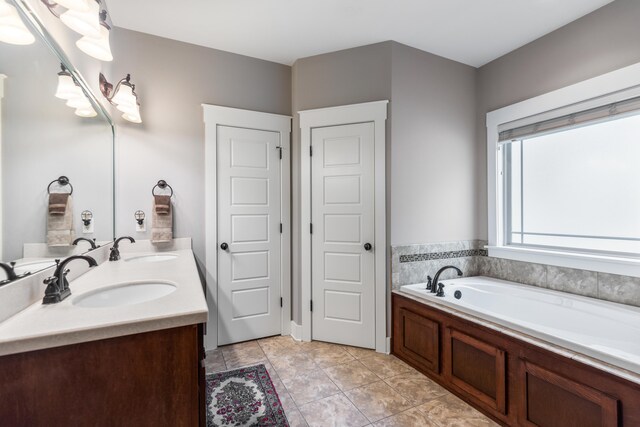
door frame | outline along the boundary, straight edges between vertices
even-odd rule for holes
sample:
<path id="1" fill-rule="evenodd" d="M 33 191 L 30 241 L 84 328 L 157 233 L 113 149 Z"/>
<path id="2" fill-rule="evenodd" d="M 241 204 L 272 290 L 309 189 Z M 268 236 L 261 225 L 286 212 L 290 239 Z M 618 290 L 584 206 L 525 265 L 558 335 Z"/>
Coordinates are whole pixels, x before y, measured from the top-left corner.
<path id="1" fill-rule="evenodd" d="M 209 310 L 205 339 L 205 350 L 216 350 L 218 341 L 218 272 L 217 253 L 218 249 L 217 234 L 217 168 L 218 126 L 238 127 L 275 132 L 279 133 L 282 156 L 280 185 L 281 195 L 281 221 L 283 228 L 280 238 L 281 242 L 281 296 L 283 300 L 281 311 L 281 335 L 291 334 L 291 270 L 290 185 L 290 162 L 291 116 L 280 115 L 207 104 L 202 104 L 204 112 L 205 134 L 205 206 L 206 294 Z"/>
<path id="2" fill-rule="evenodd" d="M 312 132 L 314 128 L 374 122 L 375 153 L 374 170 L 375 181 L 374 185 L 375 245 L 375 346 L 376 352 L 389 353 L 389 346 L 387 336 L 387 297 L 386 286 L 387 270 L 386 253 L 387 249 L 386 238 L 386 136 L 387 100 L 373 102 L 299 111 L 301 138 L 300 160 L 301 186 L 301 265 L 302 341 L 311 341 L 312 316 L 310 304 L 312 293 L 312 280 L 311 233 L 306 231 L 307 224 L 311 224 L 312 207 L 311 202 L 311 159 L 310 152 Z"/>

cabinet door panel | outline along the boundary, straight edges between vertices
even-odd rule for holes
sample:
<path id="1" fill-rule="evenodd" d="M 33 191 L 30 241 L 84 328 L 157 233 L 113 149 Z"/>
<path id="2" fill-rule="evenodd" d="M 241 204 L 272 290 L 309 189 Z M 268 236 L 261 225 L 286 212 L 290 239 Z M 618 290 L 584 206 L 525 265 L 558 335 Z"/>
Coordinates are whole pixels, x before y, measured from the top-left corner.
<path id="1" fill-rule="evenodd" d="M 412 361 L 422 368 L 435 373 L 439 373 L 439 323 L 408 310 L 405 308 L 400 308 L 396 311 L 397 319 L 394 326 L 395 329 L 394 352 Z"/>
<path id="2" fill-rule="evenodd" d="M 520 360 L 519 375 L 523 385 L 520 406 L 519 416 L 521 424 L 525 426 L 564 427 L 618 427 L 618 400 L 597 390 L 562 376 L 525 360 Z"/>
<path id="3" fill-rule="evenodd" d="M 506 414 L 506 355 L 504 351 L 490 344 L 484 342 L 451 328 L 446 328 L 445 333 L 445 345 L 447 357 L 445 377 L 454 385 L 491 409 L 497 411 L 502 414 Z"/>

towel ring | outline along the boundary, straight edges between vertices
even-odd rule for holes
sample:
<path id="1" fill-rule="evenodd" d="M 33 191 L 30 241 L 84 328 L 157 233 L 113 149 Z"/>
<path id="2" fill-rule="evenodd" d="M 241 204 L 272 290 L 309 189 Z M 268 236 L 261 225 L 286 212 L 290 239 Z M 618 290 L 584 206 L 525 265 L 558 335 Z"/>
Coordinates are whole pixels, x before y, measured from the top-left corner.
<path id="1" fill-rule="evenodd" d="M 159 180 L 157 184 L 152 188 L 152 195 L 156 196 L 155 191 L 156 188 L 164 189 L 169 188 L 171 192 L 169 196 L 170 198 L 172 197 L 174 193 L 172 187 L 164 180 Z"/>
<path id="2" fill-rule="evenodd" d="M 68 178 L 68 177 L 64 176 L 60 176 L 58 179 L 54 180 L 48 185 L 47 189 L 47 193 L 51 195 L 51 190 L 50 192 L 51 187 L 54 183 L 58 183 L 58 185 L 63 186 L 67 186 L 67 184 L 70 188 L 69 196 L 73 193 L 73 187 Z"/>

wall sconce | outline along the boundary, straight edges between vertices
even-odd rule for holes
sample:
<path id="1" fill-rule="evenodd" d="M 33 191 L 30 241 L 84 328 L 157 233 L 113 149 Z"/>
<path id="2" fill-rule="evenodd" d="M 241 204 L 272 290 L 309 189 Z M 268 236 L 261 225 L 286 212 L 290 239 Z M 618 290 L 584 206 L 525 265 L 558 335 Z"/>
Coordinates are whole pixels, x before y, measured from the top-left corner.
<path id="1" fill-rule="evenodd" d="M 79 49 L 88 55 L 102 61 L 112 61 L 113 57 L 111 52 L 109 40 L 109 33 L 111 28 L 106 21 L 107 14 L 106 10 L 100 11 L 100 0 L 58 0 L 54 2 L 49 0 L 41 0 L 47 7 L 52 14 L 57 17 L 69 28 L 83 36 L 76 44 Z M 61 13 L 56 9 L 60 6 L 67 9 L 65 12 Z"/>
<path id="2" fill-rule="evenodd" d="M 67 101 L 66 105 L 76 110 L 75 114 L 81 117 L 95 117 L 97 114 L 90 102 L 85 95 L 85 94 L 69 71 L 61 63 L 61 70 L 58 74 L 58 84 L 55 95 L 56 97 Z"/>
<path id="3" fill-rule="evenodd" d="M 130 74 L 127 74 L 127 76 L 119 81 L 114 88 L 113 84 L 108 82 L 102 73 L 99 74 L 99 83 L 101 92 L 106 99 L 120 111 L 123 112 L 122 118 L 133 123 L 141 123 L 142 121 L 140 116 L 139 105 L 135 91 L 135 86 L 130 81 Z"/>
<path id="4" fill-rule="evenodd" d="M 9 4 L 4 0 L 0 0 L 0 41 L 17 45 L 27 45 L 35 42 L 35 38 L 27 28 L 21 19 L 15 6 Z"/>

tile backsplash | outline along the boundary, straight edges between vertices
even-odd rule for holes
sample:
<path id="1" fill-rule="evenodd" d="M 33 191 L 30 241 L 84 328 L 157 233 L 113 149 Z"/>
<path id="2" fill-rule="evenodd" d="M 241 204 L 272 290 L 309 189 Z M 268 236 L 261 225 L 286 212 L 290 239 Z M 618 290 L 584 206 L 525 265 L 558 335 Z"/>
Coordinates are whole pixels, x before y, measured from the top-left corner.
<path id="1" fill-rule="evenodd" d="M 427 282 L 427 276 L 433 277 L 438 269 L 446 265 L 453 265 L 461 269 L 466 277 L 480 275 L 601 299 L 640 307 L 640 278 L 567 268 L 489 257 L 485 249 L 486 241 L 477 240 L 451 242 L 417 245 L 392 246 L 392 290 L 404 285 Z M 443 273 L 442 279 L 456 278 L 456 273 L 452 270 Z"/>

